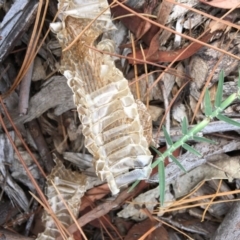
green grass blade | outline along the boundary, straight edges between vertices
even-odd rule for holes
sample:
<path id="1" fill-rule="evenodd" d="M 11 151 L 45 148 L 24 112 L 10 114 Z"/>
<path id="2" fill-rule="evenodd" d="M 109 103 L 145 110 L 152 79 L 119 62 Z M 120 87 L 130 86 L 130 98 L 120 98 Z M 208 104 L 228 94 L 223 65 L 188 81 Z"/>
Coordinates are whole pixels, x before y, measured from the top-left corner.
<path id="1" fill-rule="evenodd" d="M 234 93 L 232 94 L 225 99 L 221 104 L 219 108 L 220 112 L 219 110 L 218 114 L 228 107 L 229 105 L 233 103 L 233 101 L 234 101 L 238 98 L 238 94 L 236 93 Z"/>
<path id="2" fill-rule="evenodd" d="M 154 152 L 155 151 L 159 156 L 162 156 L 162 153 L 153 146 L 150 146 Z"/>
<path id="3" fill-rule="evenodd" d="M 185 142 L 182 146 L 184 149 L 200 157 L 201 157 L 201 154 L 196 150 L 187 144 Z"/>
<path id="4" fill-rule="evenodd" d="M 199 142 L 204 142 L 214 144 L 216 144 L 216 142 L 204 137 L 194 136 L 193 135 L 193 140 Z"/>
<path id="5" fill-rule="evenodd" d="M 165 197 L 165 169 L 164 162 L 162 161 L 160 161 L 158 165 L 158 169 L 159 181 L 160 185 L 159 183 L 160 195 L 160 200 L 161 206 L 163 206 Z"/>
<path id="6" fill-rule="evenodd" d="M 172 155 L 170 155 L 170 157 L 176 165 L 177 165 L 186 173 L 187 172 L 185 168 L 183 166 L 177 159 L 178 158 L 176 158 Z"/>
<path id="7" fill-rule="evenodd" d="M 188 118 L 184 117 L 181 125 L 182 129 L 182 131 L 183 135 L 187 134 L 188 130 L 188 124 L 187 119 Z"/>
<path id="8" fill-rule="evenodd" d="M 167 131 L 165 127 L 164 126 L 162 127 L 164 134 L 165 138 L 168 145 L 171 146 L 173 145 L 173 143 L 170 136 Z"/>
<path id="9" fill-rule="evenodd" d="M 240 91 L 240 68 L 239 70 L 238 83 L 238 91 Z"/>
<path id="10" fill-rule="evenodd" d="M 240 127 L 240 123 L 233 120 L 221 114 L 218 114 L 216 117 L 220 120 L 224 121 L 225 122 L 235 126 Z"/>
<path id="11" fill-rule="evenodd" d="M 204 100 L 204 112 L 206 116 L 210 116 L 212 113 L 212 108 L 210 96 L 209 90 L 207 89 L 205 93 Z"/>
<path id="12" fill-rule="evenodd" d="M 223 89 L 224 76 L 224 72 L 223 70 L 220 72 L 218 84 L 217 91 L 215 99 L 215 106 L 216 108 L 220 107 L 222 99 Z"/>
<path id="13" fill-rule="evenodd" d="M 128 190 L 128 192 L 131 192 L 140 182 L 140 180 L 137 180 L 137 182 L 136 180 Z"/>

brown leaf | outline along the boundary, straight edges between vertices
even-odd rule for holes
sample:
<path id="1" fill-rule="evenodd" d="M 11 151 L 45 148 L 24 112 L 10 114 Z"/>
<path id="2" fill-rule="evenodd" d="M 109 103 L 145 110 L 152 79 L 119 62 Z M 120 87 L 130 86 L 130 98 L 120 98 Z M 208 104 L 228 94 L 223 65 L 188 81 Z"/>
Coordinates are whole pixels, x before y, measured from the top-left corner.
<path id="1" fill-rule="evenodd" d="M 157 227 L 155 226 L 159 223 L 155 222 L 153 222 L 149 219 L 147 219 L 139 223 L 136 223 L 130 230 L 127 235 L 124 239 L 127 240 L 131 240 L 138 239 L 151 229 L 153 227 Z M 164 227 L 163 226 L 159 226 L 144 239 L 148 240 L 155 239 L 168 240 L 169 238 L 168 233 Z"/>
<path id="2" fill-rule="evenodd" d="M 150 43 L 152 39 L 158 31 L 159 29 L 160 28 L 156 26 L 149 23 L 146 23 L 145 20 L 142 19 L 136 15 L 134 16 L 124 17 L 120 19 L 121 22 L 133 33 L 134 33 L 137 39 L 141 38 L 147 45 L 150 45 Z M 129 14 L 130 12 L 118 5 L 111 8 L 111 12 L 114 18 L 123 16 Z M 142 13 L 141 11 L 134 9 L 133 10 L 137 13 Z M 109 4 L 112 3 L 112 0 L 108 0 Z M 139 27 L 140 25 L 140 29 L 139 31 Z"/>
<path id="3" fill-rule="evenodd" d="M 210 1 L 202 0 L 198 0 L 201 2 L 205 4 L 207 4 L 211 6 L 225 9 L 238 8 L 240 8 L 240 0 L 214 0 Z"/>
<path id="4" fill-rule="evenodd" d="M 139 26 L 143 24 L 144 20 L 142 19 L 137 16 L 131 16 L 127 17 L 124 17 L 119 20 L 132 32 L 136 34 L 136 32 Z M 111 12 L 114 18 L 121 17 L 129 14 L 129 12 L 125 9 L 118 5 L 117 6 L 113 6 L 111 9 Z M 108 0 L 108 2 L 110 5 L 113 1 L 112 0 Z M 141 11 L 133 9 L 138 13 L 141 13 L 139 12 Z"/>
<path id="5" fill-rule="evenodd" d="M 85 195 L 83 196 L 82 201 L 80 208 L 80 211 L 82 211 L 87 207 L 91 205 L 95 200 L 97 200 L 101 199 L 110 192 L 110 190 L 107 184 L 103 184 L 105 185 L 98 186 L 91 189 L 87 191 Z"/>
<path id="6" fill-rule="evenodd" d="M 101 217 L 105 215 L 114 208 L 121 205 L 126 201 L 133 198 L 141 193 L 145 189 L 149 186 L 149 183 L 144 182 L 146 181 L 142 181 L 130 192 L 129 193 L 127 189 L 123 191 L 112 201 L 101 204 L 93 209 L 83 216 L 78 219 L 78 223 L 81 227 L 85 225 L 93 220 Z M 72 225 L 68 227 L 68 231 L 71 233 L 78 231 L 76 224 L 72 224 Z M 63 240 L 62 236 L 60 236 L 55 239 L 59 240 Z"/>
<path id="7" fill-rule="evenodd" d="M 73 236 L 74 240 L 82 240 L 83 239 L 79 231 L 78 231 L 74 233 Z"/>
<path id="8" fill-rule="evenodd" d="M 171 12 L 174 5 L 174 4 L 169 2 L 165 0 L 163 0 L 160 6 L 157 17 L 157 22 L 163 25 L 165 25 L 168 19 L 169 15 Z"/>
<path id="9" fill-rule="evenodd" d="M 137 30 L 135 34 L 137 39 L 140 39 L 141 38 L 148 32 L 152 25 L 150 23 L 146 22 L 141 22 L 139 26 L 138 25 Z M 130 21 L 129 24 L 131 24 Z"/>
<path id="10" fill-rule="evenodd" d="M 157 17 L 157 22 L 163 25 L 165 25 L 168 19 L 168 18 L 173 6 L 174 6 L 173 4 L 166 1 L 162 1 L 162 2 L 159 9 Z M 162 29 L 159 29 L 155 35 L 153 36 L 154 31 L 153 33 L 149 32 L 148 35 L 149 33 L 151 38 L 152 37 L 149 48 L 149 50 L 146 57 L 148 58 L 152 55 L 157 51 L 158 51 L 159 47 L 159 36 L 162 31 Z M 152 30 L 156 28 L 153 28 L 152 26 Z"/>
<path id="11" fill-rule="evenodd" d="M 195 42 L 189 46 L 178 50 L 164 51 L 160 50 L 155 52 L 156 53 L 152 55 L 148 58 L 146 58 L 147 61 L 156 62 L 171 62 L 178 56 L 179 56 L 178 61 L 181 60 L 189 58 L 191 56 L 197 52 L 203 45 L 199 43 Z M 208 42 L 215 33 L 215 32 L 212 33 L 209 31 L 205 33 L 199 40 L 203 42 Z M 143 58 L 142 53 L 141 51 L 137 51 L 136 54 L 136 58 L 142 60 L 143 60 Z M 144 49 L 145 56 L 147 55 L 148 51 L 148 49 L 146 49 L 145 51 Z M 129 59 L 129 63 L 132 64 L 133 64 L 133 60 L 131 59 Z M 143 64 L 143 61 L 141 63 L 139 60 L 139 62 L 135 60 L 138 64 Z M 134 55 L 130 54 L 127 56 L 132 58 L 133 56 Z M 188 48 L 188 49 L 186 52 L 185 49 Z"/>

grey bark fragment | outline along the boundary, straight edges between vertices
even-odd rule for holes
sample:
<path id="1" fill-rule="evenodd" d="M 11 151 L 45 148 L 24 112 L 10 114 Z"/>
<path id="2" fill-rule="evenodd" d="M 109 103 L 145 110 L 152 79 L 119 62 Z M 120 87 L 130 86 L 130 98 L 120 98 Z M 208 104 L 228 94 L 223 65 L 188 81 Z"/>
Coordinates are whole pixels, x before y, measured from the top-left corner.
<path id="1" fill-rule="evenodd" d="M 9 140 L 6 136 L 5 134 L 0 134 L 0 181 L 0 185 L 5 192 L 8 196 L 13 202 L 18 204 L 23 210 L 28 211 L 29 202 L 24 192 L 21 188 L 15 181 L 8 172 L 6 168 L 4 163 L 7 163 L 9 159 L 10 160 L 14 159 L 14 153 L 13 149 Z M 9 133 L 12 138 L 14 138 L 14 132 Z"/>
<path id="2" fill-rule="evenodd" d="M 15 124 L 25 123 L 30 121 L 40 116 L 49 109 L 53 108 L 56 115 L 60 115 L 64 112 L 70 109 L 76 108 L 73 102 L 72 90 L 68 87 L 66 78 L 62 76 L 54 76 L 43 85 L 41 90 L 30 99 L 28 114 L 20 117 L 17 111 L 12 111 L 11 116 Z M 7 127 L 10 127 L 10 123 L 6 122 Z"/>
<path id="3" fill-rule="evenodd" d="M 240 223 L 240 202 L 235 202 L 230 210 L 217 230 L 211 240 L 231 240 L 240 239 L 240 227 L 239 229 Z"/>
<path id="4" fill-rule="evenodd" d="M 202 135 L 209 134 L 222 132 L 233 131 L 238 131 L 240 130 L 239 127 L 233 125 L 225 122 L 223 121 L 215 121 L 210 123 L 198 134 L 204 134 Z M 180 127 L 175 127 L 177 128 L 172 128 L 170 131 L 170 135 L 172 139 L 174 142 L 179 140 L 182 136 L 182 132 Z M 158 136 L 157 130 L 153 130 L 153 138 L 156 139 L 157 135 L 160 142 L 166 142 L 163 131 L 160 132 Z M 240 123 L 240 119 L 238 118 L 234 118 L 233 120 L 239 123 Z M 195 125 L 192 125 L 188 127 L 191 129 L 196 126 Z"/>
<path id="5" fill-rule="evenodd" d="M 4 59 L 14 47 L 17 42 L 26 29 L 29 27 L 32 22 L 32 21 L 35 16 L 38 4 L 38 0 L 16 0 L 15 2 L 5 16 L 0 26 L 0 33 L 2 40 L 0 40 L 0 61 L 1 63 Z"/>
<path id="6" fill-rule="evenodd" d="M 225 139 L 217 139 L 211 138 L 217 143 L 215 144 L 203 143 L 199 143 L 195 145 L 194 144 L 194 148 L 201 153 L 202 157 L 197 157 L 193 154 L 189 152 L 186 153 L 179 157 L 178 158 L 178 159 L 186 170 L 189 171 L 201 165 L 206 163 L 210 157 L 216 154 L 219 154 L 233 151 L 239 149 L 240 149 L 240 141 L 237 140 L 229 141 Z M 172 164 L 167 165 L 165 171 L 166 179 L 165 177 L 166 184 L 168 184 L 179 176 L 183 174 L 184 172 L 174 163 L 170 163 Z M 152 176 L 150 180 L 154 182 L 158 182 L 159 180 L 158 174 L 156 174 Z"/>

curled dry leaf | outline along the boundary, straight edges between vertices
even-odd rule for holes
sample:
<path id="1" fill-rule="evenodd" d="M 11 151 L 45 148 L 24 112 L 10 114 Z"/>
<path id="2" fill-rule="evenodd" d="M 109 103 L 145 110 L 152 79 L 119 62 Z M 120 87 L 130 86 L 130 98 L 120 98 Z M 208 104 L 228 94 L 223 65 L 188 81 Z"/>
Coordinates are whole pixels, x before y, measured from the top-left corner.
<path id="1" fill-rule="evenodd" d="M 59 1 L 59 6 L 64 6 L 62 14 L 62 23 L 55 23 L 51 25 L 52 29 L 57 33 L 58 40 L 63 48 L 66 48 L 71 42 L 75 40 L 75 44 L 63 52 L 62 61 L 60 71 L 68 78 L 68 83 L 74 94 L 74 100 L 81 121 L 83 126 L 83 133 L 85 136 L 85 145 L 94 157 L 93 161 L 96 173 L 102 180 L 107 180 L 112 193 L 115 194 L 119 192 L 119 187 L 136 180 L 148 178 L 151 171 L 150 165 L 152 158 L 140 119 L 137 104 L 130 91 L 127 80 L 124 78 L 122 73 L 116 68 L 112 57 L 106 54 L 101 53 L 88 47 L 90 46 L 106 52 L 114 52 L 114 43 L 108 39 L 103 40 L 97 43 L 98 37 L 104 32 L 115 28 L 111 21 L 107 0 L 93 0 L 90 5 L 80 1 L 74 4 L 68 1 Z M 88 29 L 87 27 L 90 23 L 103 9 L 107 9 Z M 130 172 L 129 173 L 129 169 L 134 169 Z"/>

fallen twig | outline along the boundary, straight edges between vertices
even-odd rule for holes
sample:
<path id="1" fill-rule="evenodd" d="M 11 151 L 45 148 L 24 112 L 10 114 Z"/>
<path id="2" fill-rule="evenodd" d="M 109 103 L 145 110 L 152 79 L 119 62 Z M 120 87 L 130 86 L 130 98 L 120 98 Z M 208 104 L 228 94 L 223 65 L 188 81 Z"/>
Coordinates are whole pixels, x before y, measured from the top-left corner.
<path id="1" fill-rule="evenodd" d="M 27 113 L 29 105 L 29 97 L 31 82 L 32 78 L 33 68 L 34 63 L 32 62 L 26 73 L 21 82 L 20 86 L 19 101 L 19 106 L 18 104 L 19 110 L 19 116 L 24 115 Z"/>

